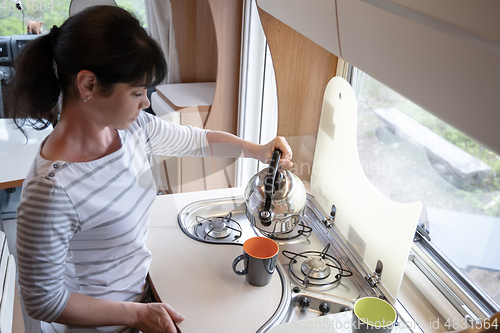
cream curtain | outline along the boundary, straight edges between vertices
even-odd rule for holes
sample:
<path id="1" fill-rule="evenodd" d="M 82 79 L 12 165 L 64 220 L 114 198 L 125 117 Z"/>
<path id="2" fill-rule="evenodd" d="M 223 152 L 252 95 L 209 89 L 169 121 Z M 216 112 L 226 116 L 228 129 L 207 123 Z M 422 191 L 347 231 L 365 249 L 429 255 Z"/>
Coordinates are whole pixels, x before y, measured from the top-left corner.
<path id="1" fill-rule="evenodd" d="M 166 59 L 168 71 L 166 79 L 163 83 L 167 84 L 180 82 L 180 77 L 177 53 L 175 43 L 175 35 L 171 9 L 171 5 L 169 0 L 145 0 L 146 13 L 150 35 L 160 44 Z"/>

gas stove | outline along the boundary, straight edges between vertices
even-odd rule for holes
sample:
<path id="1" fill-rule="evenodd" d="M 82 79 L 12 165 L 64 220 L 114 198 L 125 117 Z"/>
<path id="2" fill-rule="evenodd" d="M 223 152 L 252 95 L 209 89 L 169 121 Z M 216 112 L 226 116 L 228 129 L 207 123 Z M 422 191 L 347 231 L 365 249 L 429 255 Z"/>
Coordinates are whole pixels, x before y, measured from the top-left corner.
<path id="1" fill-rule="evenodd" d="M 264 332 L 276 324 L 314 318 L 323 315 L 351 310 L 354 303 L 358 298 L 367 296 L 384 297 L 378 288 L 373 288 L 367 281 L 365 272 L 363 272 L 346 245 L 335 231 L 327 227 L 328 223 L 332 223 L 332 218 L 324 216 L 317 207 L 314 197 L 308 195 L 304 218 L 291 232 L 277 236 L 264 233 L 254 227 L 248 220 L 245 214 L 245 203 L 243 197 L 235 197 L 207 200 L 195 202 L 183 208 L 178 215 L 178 222 L 183 232 L 188 236 L 198 241 L 213 244 L 242 244 L 249 238 L 258 236 L 271 238 L 277 242 L 280 248 L 277 269 L 282 281 L 283 291 L 280 305 L 273 316 L 258 332 Z"/>

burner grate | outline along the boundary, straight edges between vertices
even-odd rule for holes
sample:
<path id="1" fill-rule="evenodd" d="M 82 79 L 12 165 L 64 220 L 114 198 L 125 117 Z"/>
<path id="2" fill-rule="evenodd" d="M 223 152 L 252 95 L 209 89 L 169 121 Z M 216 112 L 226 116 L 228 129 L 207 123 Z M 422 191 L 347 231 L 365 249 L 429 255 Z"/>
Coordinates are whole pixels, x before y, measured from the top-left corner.
<path id="1" fill-rule="evenodd" d="M 292 231 L 285 233 L 277 235 L 268 232 L 260 231 L 263 235 L 267 237 L 276 241 L 289 241 L 298 240 L 300 241 L 305 240 L 310 237 L 312 231 L 312 227 L 307 226 L 302 220 Z"/>
<path id="2" fill-rule="evenodd" d="M 289 269 L 292 276 L 299 282 L 305 286 L 320 287 L 333 286 L 340 282 L 342 277 L 348 277 L 354 274 L 350 271 L 343 268 L 338 259 L 328 254 L 327 253 L 330 247 L 329 243 L 321 252 L 317 251 L 307 251 L 299 253 L 284 250 L 282 253 L 286 258 L 290 260 L 289 265 Z M 340 272 L 335 275 L 331 272 L 332 268 L 337 270 Z"/>
<path id="3" fill-rule="evenodd" d="M 222 241 L 232 237 L 232 241 L 238 240 L 242 235 L 242 229 L 239 223 L 232 218 L 232 212 L 229 212 L 226 216 L 222 217 L 207 218 L 199 216 L 196 216 L 196 220 L 197 224 L 194 228 L 195 235 L 199 238 L 206 240 L 216 240 Z M 201 228 L 202 233 L 198 232 Z"/>

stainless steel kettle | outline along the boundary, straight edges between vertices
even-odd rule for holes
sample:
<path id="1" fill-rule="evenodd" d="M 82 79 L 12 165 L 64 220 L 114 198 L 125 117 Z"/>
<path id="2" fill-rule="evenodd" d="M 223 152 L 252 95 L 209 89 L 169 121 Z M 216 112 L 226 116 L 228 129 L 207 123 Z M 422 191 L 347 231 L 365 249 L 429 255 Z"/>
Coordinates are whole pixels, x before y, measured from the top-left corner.
<path id="1" fill-rule="evenodd" d="M 258 229 L 268 235 L 278 235 L 287 233 L 293 230 L 296 225 L 302 220 L 304 215 L 306 202 L 306 193 L 305 188 L 301 180 L 291 172 L 278 166 L 281 155 L 281 151 L 275 149 L 269 167 L 262 170 L 252 177 L 248 183 L 245 190 L 244 195 L 246 206 L 246 215 L 250 222 Z"/>

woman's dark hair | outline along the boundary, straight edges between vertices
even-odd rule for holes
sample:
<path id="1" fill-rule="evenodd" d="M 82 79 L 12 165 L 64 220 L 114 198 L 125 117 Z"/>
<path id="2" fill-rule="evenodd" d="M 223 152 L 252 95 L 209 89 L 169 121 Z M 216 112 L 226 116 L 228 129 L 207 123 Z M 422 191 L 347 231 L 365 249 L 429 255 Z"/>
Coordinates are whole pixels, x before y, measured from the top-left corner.
<path id="1" fill-rule="evenodd" d="M 124 83 L 149 87 L 158 85 L 166 76 L 166 63 L 161 49 L 140 25 L 139 21 L 124 9 L 112 6 L 94 6 L 66 20 L 60 28 L 54 27 L 49 34 L 35 39 L 24 49 L 15 65 L 14 83 L 9 100 L 9 112 L 20 127 L 22 119 L 28 118 L 36 121 L 31 126 L 41 130 L 57 120 L 58 114 L 56 107 L 61 93 L 66 96 L 71 95 L 74 81 L 81 69 L 91 71 L 96 75 L 102 94 L 109 94 L 115 83 Z"/>

